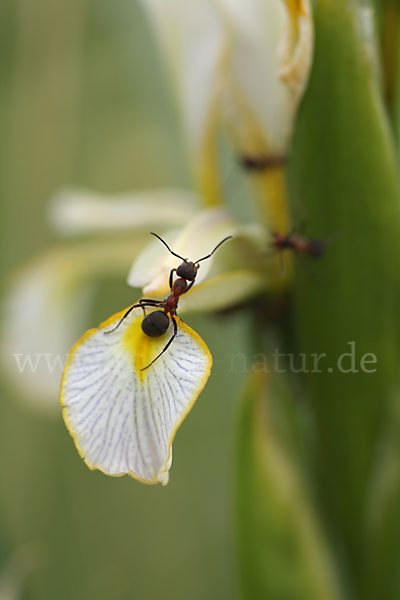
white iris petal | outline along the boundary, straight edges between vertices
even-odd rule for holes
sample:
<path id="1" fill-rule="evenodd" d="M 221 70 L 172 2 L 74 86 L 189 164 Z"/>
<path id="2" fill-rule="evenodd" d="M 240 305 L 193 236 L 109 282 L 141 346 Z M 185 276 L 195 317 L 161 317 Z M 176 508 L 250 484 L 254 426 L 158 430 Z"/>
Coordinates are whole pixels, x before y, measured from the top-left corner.
<path id="1" fill-rule="evenodd" d="M 210 150 L 208 143 L 215 141 L 217 128 L 222 121 L 226 121 L 240 153 L 284 153 L 291 133 L 295 112 L 308 77 L 313 47 L 313 31 L 310 0 L 190 0 L 141 0 L 149 13 L 171 76 L 186 127 L 189 144 L 196 151 L 199 162 L 201 154 Z"/>
<path id="2" fill-rule="evenodd" d="M 178 103 L 180 107 L 189 143 L 193 151 L 199 152 L 203 145 L 204 131 L 208 128 L 219 83 L 219 75 L 220 63 L 226 41 L 222 31 L 222 22 L 213 0 L 142 0 L 143 5 L 148 12 L 160 42 L 163 56 L 173 80 Z"/>
<path id="3" fill-rule="evenodd" d="M 238 229 L 238 225 L 230 218 L 224 210 L 218 209 L 211 209 L 200 213 L 190 221 L 188 225 L 179 232 L 171 231 L 162 236 L 167 242 L 173 251 L 189 261 L 195 261 L 209 254 L 221 240 L 230 235 L 234 235 Z M 168 252 L 159 240 L 154 239 L 143 251 L 134 262 L 128 277 L 128 284 L 134 287 L 143 287 L 143 294 L 158 297 L 166 296 L 170 291 L 168 283 L 170 270 L 177 267 L 181 261 Z M 196 278 L 196 286 L 206 279 L 214 257 L 202 262 Z"/>
<path id="4" fill-rule="evenodd" d="M 53 199 L 49 211 L 49 219 L 52 226 L 55 230 L 65 235 L 73 235 L 100 232 L 106 233 L 131 229 L 140 230 L 146 230 L 163 226 L 183 225 L 192 217 L 199 203 L 199 199 L 193 191 L 179 189 L 151 190 L 121 193 L 112 195 L 103 194 L 83 189 L 68 189 L 59 192 Z"/>
<path id="5" fill-rule="evenodd" d="M 167 483 L 169 470 L 172 460 L 171 449 L 176 430 L 192 407 L 209 376 L 212 362 L 211 355 L 201 338 L 177 317 L 178 334 L 168 350 L 148 369 L 142 370 L 162 349 L 172 334 L 172 324 L 167 332 L 159 338 L 150 338 L 141 331 L 142 311 L 136 308 L 115 331 L 107 334 L 119 321 L 124 312 L 115 315 L 97 329 L 89 330 L 72 349 L 63 376 L 60 397 L 66 424 L 82 457 L 91 469 L 98 469 L 109 475 L 120 475 L 127 474 L 146 483 Z"/>

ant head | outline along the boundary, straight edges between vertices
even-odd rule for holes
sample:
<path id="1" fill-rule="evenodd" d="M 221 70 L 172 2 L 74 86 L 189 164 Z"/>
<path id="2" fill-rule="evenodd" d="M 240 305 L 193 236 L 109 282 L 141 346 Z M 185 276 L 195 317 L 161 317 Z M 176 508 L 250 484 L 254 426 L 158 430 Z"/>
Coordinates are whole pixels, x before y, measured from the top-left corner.
<path id="1" fill-rule="evenodd" d="M 228 236 L 218 243 L 216 247 L 207 255 L 193 262 L 189 261 L 176 253 L 172 250 L 165 241 L 157 234 L 153 232 L 149 232 L 161 241 L 172 255 L 182 260 L 183 261 L 179 266 L 176 271 L 178 276 L 183 278 L 189 281 L 193 281 L 196 277 L 200 264 L 198 263 L 211 257 L 218 248 L 226 241 L 232 238 L 232 236 Z"/>
<path id="2" fill-rule="evenodd" d="M 187 280 L 188 281 L 193 281 L 196 277 L 199 266 L 199 265 L 193 263 L 185 260 L 185 261 L 180 264 L 176 271 L 177 275 Z"/>

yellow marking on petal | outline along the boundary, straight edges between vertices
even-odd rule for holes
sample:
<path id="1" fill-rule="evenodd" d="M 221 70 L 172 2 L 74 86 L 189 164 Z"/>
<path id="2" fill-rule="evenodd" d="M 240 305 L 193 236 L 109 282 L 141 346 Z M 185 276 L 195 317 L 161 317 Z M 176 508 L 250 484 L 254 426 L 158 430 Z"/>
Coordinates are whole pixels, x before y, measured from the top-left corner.
<path id="1" fill-rule="evenodd" d="M 127 352 L 131 355 L 133 367 L 135 370 L 142 384 L 146 375 L 146 371 L 141 370 L 150 363 L 158 352 L 153 352 L 154 344 L 158 349 L 160 339 L 164 339 L 164 335 L 159 338 L 151 338 L 144 333 L 141 327 L 142 319 L 135 319 L 129 325 L 124 333 L 123 340 L 123 345 Z M 141 309 L 133 309 L 137 311 Z"/>
<path id="2" fill-rule="evenodd" d="M 142 319 L 134 319 L 126 329 L 123 338 L 123 345 L 127 352 L 131 355 L 133 366 L 141 382 L 145 381 L 148 370 L 141 370 L 145 367 L 160 353 L 172 335 L 170 326 L 166 333 L 158 337 L 151 337 L 145 334 L 141 327 Z M 147 314 L 154 311 L 146 310 Z M 142 310 L 139 308 L 133 310 Z"/>
<path id="3" fill-rule="evenodd" d="M 220 92 L 218 80 L 227 67 L 227 62 L 229 57 L 230 45 L 227 41 L 223 46 L 218 62 L 218 66 L 216 70 L 217 75 L 210 101 L 207 118 L 204 127 L 201 143 L 196 156 L 195 175 L 198 181 L 198 185 L 201 195 L 204 200 L 204 205 L 208 207 L 214 207 L 222 205 L 222 183 L 220 175 L 220 170 L 218 146 L 218 127 L 221 107 L 220 104 Z"/>
<path id="4" fill-rule="evenodd" d="M 195 166 L 195 175 L 198 182 L 199 188 L 202 193 L 201 196 L 204 202 L 204 206 L 211 207 L 222 205 L 222 195 L 216 138 L 217 127 L 214 116 L 216 111 L 213 109 L 212 114 L 209 118 L 209 124 L 205 131 L 201 149 L 199 150 Z"/>

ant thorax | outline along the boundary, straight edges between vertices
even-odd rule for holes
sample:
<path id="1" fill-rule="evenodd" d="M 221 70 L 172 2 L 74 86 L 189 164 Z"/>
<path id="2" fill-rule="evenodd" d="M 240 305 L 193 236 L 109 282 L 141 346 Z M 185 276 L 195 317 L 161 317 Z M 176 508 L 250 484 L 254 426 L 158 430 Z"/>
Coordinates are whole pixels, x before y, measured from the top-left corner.
<path id="1" fill-rule="evenodd" d="M 173 285 L 172 291 L 173 295 L 177 296 L 183 294 L 187 289 L 188 285 L 186 279 L 182 278 L 177 278 L 179 279 L 176 279 Z"/>

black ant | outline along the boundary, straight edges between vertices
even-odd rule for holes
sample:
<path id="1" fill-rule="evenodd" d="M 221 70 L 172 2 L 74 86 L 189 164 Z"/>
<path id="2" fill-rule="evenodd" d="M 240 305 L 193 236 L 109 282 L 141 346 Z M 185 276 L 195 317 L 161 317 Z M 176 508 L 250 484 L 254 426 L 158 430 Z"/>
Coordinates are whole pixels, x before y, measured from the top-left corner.
<path id="1" fill-rule="evenodd" d="M 166 246 L 170 253 L 183 261 L 177 268 L 171 270 L 169 278 L 169 285 L 172 293 L 164 300 L 160 300 L 144 298 L 140 299 L 138 303 L 133 305 L 128 309 L 114 328 L 104 333 L 108 334 L 114 332 L 131 312 L 134 308 L 142 308 L 145 315 L 141 324 L 142 329 L 145 334 L 150 337 L 159 337 L 166 333 L 171 319 L 174 329 L 173 335 L 158 355 L 145 367 L 140 370 L 142 371 L 150 367 L 169 347 L 177 335 L 178 330 L 177 323 L 175 319 L 179 298 L 183 294 L 189 291 L 194 284 L 201 261 L 209 259 L 224 242 L 233 237 L 228 236 L 218 243 L 211 253 L 193 262 L 186 259 L 171 250 L 167 243 L 157 234 L 152 232 L 150 233 L 156 237 Z M 162 308 L 147 315 L 145 311 L 145 306 L 153 308 Z M 173 281 L 173 275 L 175 271 L 178 276 L 177 280 Z"/>

